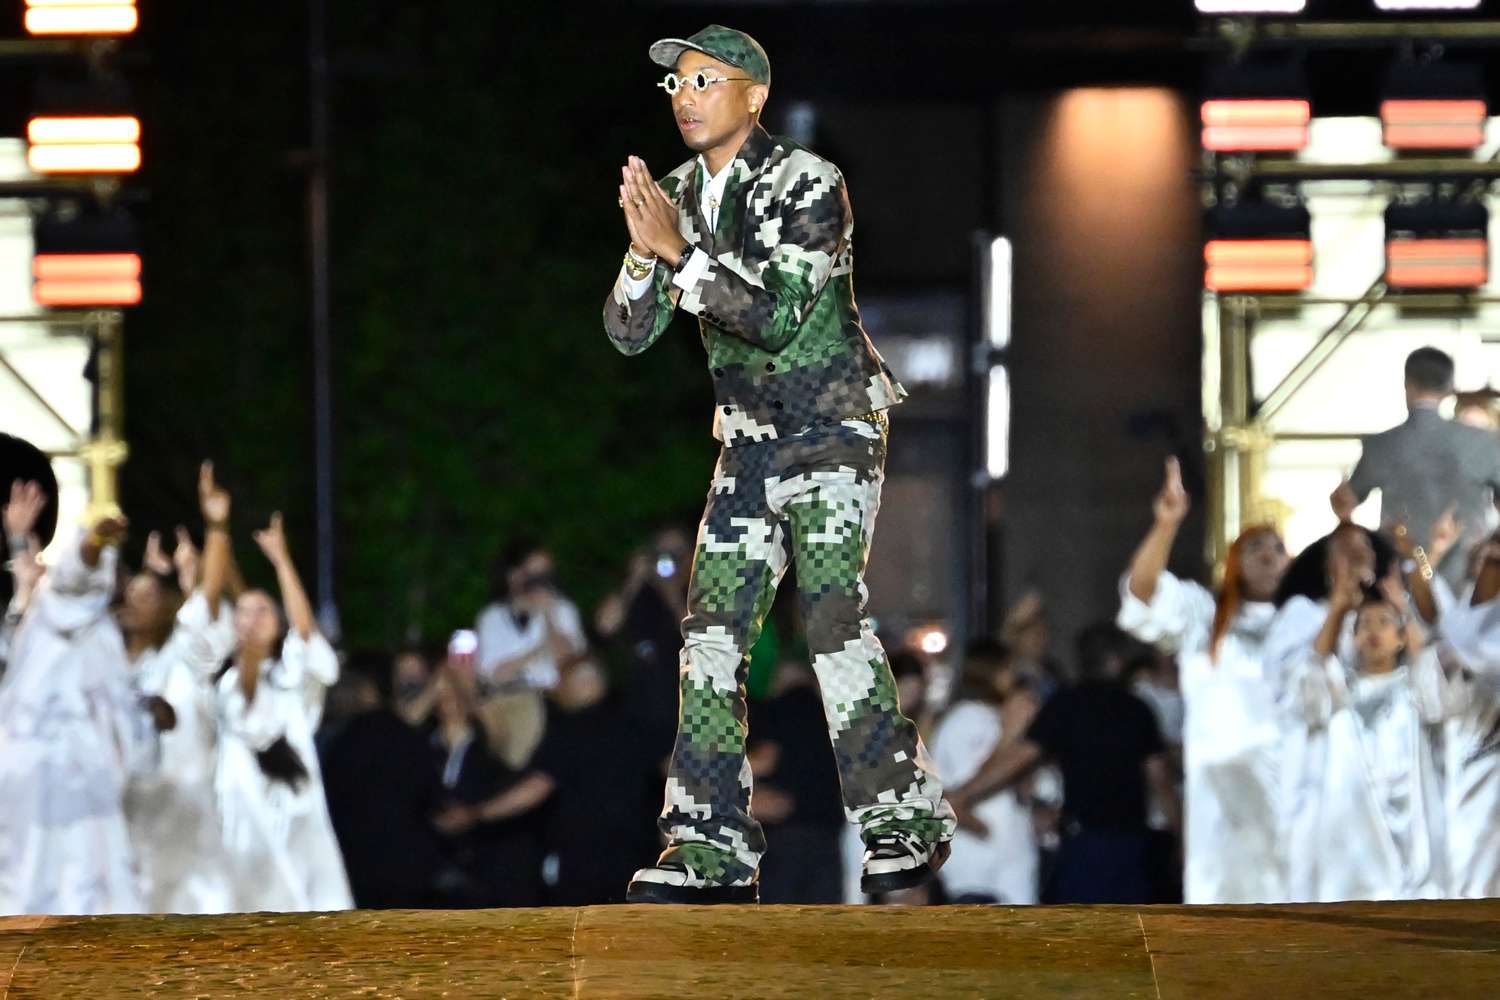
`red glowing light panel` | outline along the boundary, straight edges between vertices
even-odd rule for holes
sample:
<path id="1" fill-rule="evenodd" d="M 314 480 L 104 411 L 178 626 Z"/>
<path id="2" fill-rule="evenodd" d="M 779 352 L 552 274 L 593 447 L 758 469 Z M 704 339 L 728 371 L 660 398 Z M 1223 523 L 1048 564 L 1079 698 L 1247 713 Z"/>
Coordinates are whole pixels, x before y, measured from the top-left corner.
<path id="1" fill-rule="evenodd" d="M 1486 102 L 1476 99 L 1390 99 L 1382 102 L 1380 110 L 1385 146 L 1396 149 L 1438 149 L 1447 150 L 1472 149 L 1483 143 L 1487 109 Z"/>
<path id="2" fill-rule="evenodd" d="M 1303 149 L 1308 143 L 1308 128 L 1311 117 L 1310 102 L 1304 99 L 1216 99 L 1204 101 L 1201 106 L 1202 144 L 1205 149 L 1216 151 L 1289 151 Z"/>
<path id="3" fill-rule="evenodd" d="M 1487 240 L 1479 237 L 1451 238 L 1398 238 L 1387 240 L 1387 282 L 1391 287 L 1412 289 L 1431 288 L 1477 288 L 1486 284 L 1488 277 Z"/>
<path id="4" fill-rule="evenodd" d="M 1205 248 L 1205 287 L 1216 292 L 1285 292 L 1306 290 L 1313 281 L 1313 249 L 1309 239 L 1236 239 L 1210 241 Z"/>
<path id="5" fill-rule="evenodd" d="M 39 305 L 62 307 L 105 306 L 125 306 L 138 304 L 142 297 L 140 256 L 132 253 L 102 254 L 37 254 L 33 260 L 33 297 Z"/>

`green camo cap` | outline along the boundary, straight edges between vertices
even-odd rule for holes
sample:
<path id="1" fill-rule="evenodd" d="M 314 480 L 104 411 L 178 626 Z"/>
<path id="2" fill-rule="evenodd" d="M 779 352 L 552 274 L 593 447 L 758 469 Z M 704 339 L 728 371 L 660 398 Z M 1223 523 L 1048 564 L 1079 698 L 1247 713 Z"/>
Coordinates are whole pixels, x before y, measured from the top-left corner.
<path id="1" fill-rule="evenodd" d="M 649 47 L 649 56 L 654 62 L 669 69 L 675 69 L 677 61 L 685 50 L 696 50 L 744 71 L 754 82 L 770 85 L 770 69 L 768 57 L 760 44 L 746 33 L 719 25 L 710 25 L 686 39 L 671 38 L 659 40 Z"/>

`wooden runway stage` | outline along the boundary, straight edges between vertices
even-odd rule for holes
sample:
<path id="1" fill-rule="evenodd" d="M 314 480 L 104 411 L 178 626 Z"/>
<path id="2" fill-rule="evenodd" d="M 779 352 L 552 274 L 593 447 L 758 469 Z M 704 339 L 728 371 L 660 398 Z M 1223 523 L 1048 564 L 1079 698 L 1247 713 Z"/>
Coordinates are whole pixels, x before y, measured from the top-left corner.
<path id="1" fill-rule="evenodd" d="M 845 998 L 1190 998 L 1273 1000 L 1290 997 L 1492 999 L 1500 988 L 1500 901 L 1220 908 L 719 908 L 645 907 L 209 917 L 0 918 L 0 1000 L 224 997 L 417 998 L 730 998 L 838 1000 Z"/>

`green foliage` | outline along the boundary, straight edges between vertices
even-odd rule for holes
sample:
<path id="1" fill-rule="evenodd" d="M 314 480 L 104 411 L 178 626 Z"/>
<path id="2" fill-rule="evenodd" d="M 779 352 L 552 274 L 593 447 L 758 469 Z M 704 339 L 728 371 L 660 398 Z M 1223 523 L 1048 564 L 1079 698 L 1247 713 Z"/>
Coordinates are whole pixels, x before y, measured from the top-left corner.
<path id="1" fill-rule="evenodd" d="M 418 3 L 331 3 L 335 76 L 332 193 L 339 605 L 350 644 L 390 644 L 409 637 L 436 638 L 470 621 L 486 597 L 489 564 L 506 538 L 524 532 L 554 547 L 565 584 L 587 609 L 621 575 L 628 552 L 656 523 L 695 518 L 712 464 L 711 397 L 696 328 L 684 318 L 642 359 L 617 356 L 602 333 L 600 312 L 625 242 L 614 197 L 619 165 L 631 151 L 645 156 L 659 175 L 683 158 L 644 52 L 648 39 L 606 37 L 581 18 L 552 17 L 544 27 L 514 22 L 511 5 L 453 1 Z M 153 198 L 147 218 L 148 303 L 128 319 L 128 430 L 136 450 L 126 477 L 127 505 L 145 528 L 183 519 L 191 508 L 191 467 L 200 453 L 217 455 L 236 494 L 238 523 L 284 508 L 309 578 L 312 566 L 311 408 L 303 180 L 293 151 L 306 142 L 304 25 L 259 5 L 224 9 L 182 30 L 146 112 Z"/>

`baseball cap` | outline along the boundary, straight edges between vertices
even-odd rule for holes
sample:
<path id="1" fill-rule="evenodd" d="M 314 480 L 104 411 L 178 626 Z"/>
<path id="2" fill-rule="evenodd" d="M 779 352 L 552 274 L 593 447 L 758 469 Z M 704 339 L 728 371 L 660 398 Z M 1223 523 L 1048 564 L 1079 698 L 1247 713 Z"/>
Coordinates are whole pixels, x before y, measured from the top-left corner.
<path id="1" fill-rule="evenodd" d="M 672 38 L 662 39 L 649 46 L 649 56 L 654 62 L 669 69 L 674 69 L 679 58 L 685 50 L 696 50 L 722 62 L 740 69 L 755 82 L 770 85 L 770 69 L 768 57 L 760 44 L 746 33 L 715 24 L 701 30 L 686 39 Z"/>

